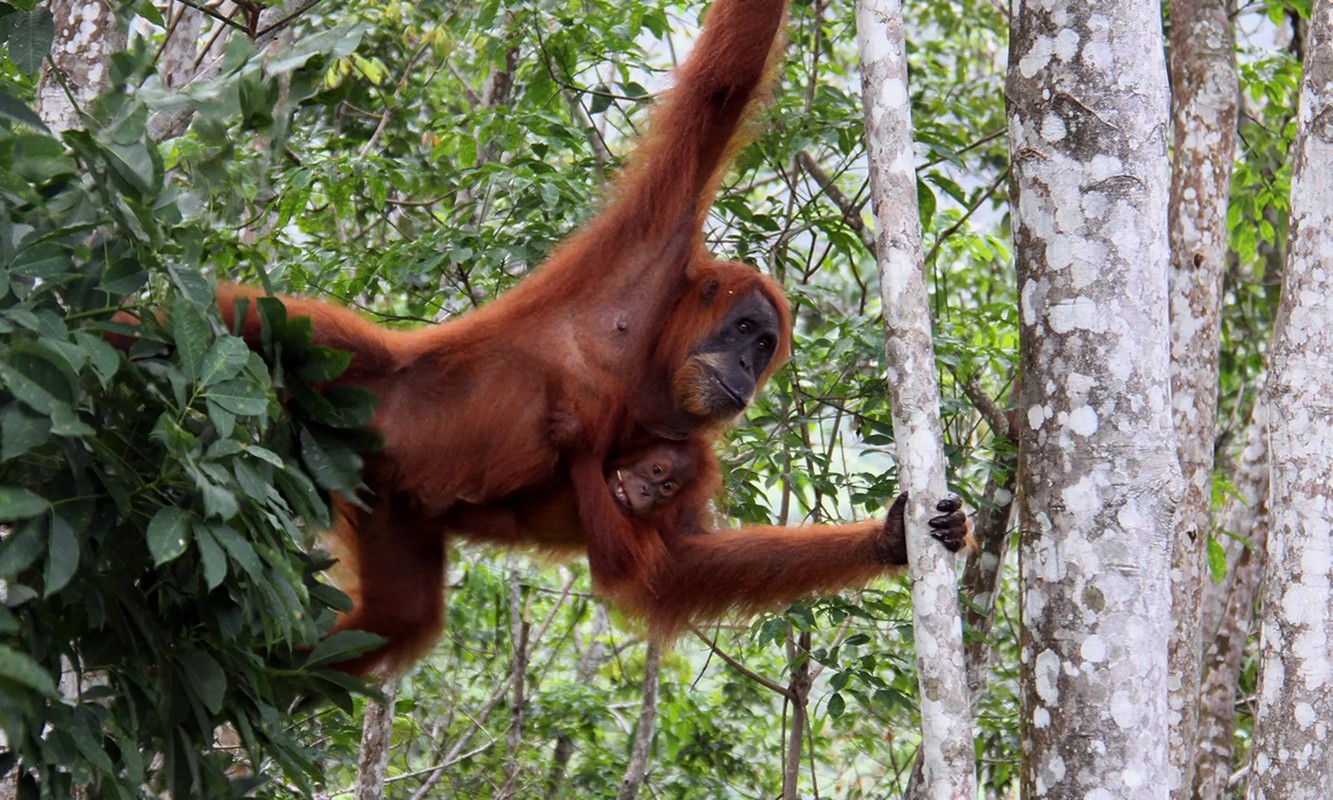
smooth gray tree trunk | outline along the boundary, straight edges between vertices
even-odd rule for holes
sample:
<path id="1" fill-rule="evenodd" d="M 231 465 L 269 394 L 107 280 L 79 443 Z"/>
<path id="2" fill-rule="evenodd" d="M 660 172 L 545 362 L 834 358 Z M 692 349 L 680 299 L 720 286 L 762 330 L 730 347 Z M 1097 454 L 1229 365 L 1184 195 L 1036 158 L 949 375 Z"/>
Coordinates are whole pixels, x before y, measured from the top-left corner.
<path id="1" fill-rule="evenodd" d="M 1203 644 L 1200 621 L 1201 596 L 1206 578 L 1205 551 L 1212 529 L 1210 521 L 1217 399 L 1221 298 L 1228 245 L 1227 211 L 1235 148 L 1239 90 L 1226 0 L 1170 0 L 1170 73 L 1173 96 L 1173 164 L 1170 200 L 1172 397 L 1178 456 L 1184 483 L 1176 530 L 1171 541 L 1172 633 L 1170 643 L 1170 753 L 1172 796 L 1178 800 L 1191 796 L 1198 727 L 1198 709 Z"/>
<path id="2" fill-rule="evenodd" d="M 1171 414 L 1168 290 L 1168 99 L 1160 4 L 1151 0 L 1062 0 L 1039 3 L 1016 1 L 1012 5 L 1008 94 L 1014 192 L 1014 233 L 1020 297 L 1021 398 L 1019 408 L 1022 788 L 1025 798 L 1163 798 L 1167 790 L 1167 642 L 1170 629 L 1169 546 L 1180 483 Z"/>
<path id="3" fill-rule="evenodd" d="M 901 6 L 898 0 L 858 0 L 856 7 L 857 37 L 860 54 L 872 201 L 876 219 L 876 247 L 886 338 L 886 375 L 892 397 L 893 423 L 901 487 L 908 492 L 907 537 L 922 721 L 921 778 L 909 788 L 909 796 L 956 800 L 975 796 L 975 760 L 954 558 L 929 536 L 927 520 L 936 513 L 933 507 L 946 493 L 939 400 L 921 239 Z"/>
<path id="4" fill-rule="evenodd" d="M 1263 608 L 1261 678 L 1255 724 L 1250 797 L 1274 800 L 1325 800 L 1333 796 L 1333 635 L 1333 178 L 1333 1 L 1315 0 L 1311 14 L 1297 120 L 1297 136 L 1293 164 L 1287 261 L 1270 358 L 1271 527 L 1268 541 Z"/>

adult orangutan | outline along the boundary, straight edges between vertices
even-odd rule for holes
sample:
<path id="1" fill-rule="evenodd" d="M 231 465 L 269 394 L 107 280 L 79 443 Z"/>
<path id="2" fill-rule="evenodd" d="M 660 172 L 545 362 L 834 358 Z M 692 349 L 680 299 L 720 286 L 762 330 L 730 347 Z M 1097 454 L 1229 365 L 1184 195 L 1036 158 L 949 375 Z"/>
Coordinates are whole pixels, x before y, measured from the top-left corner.
<path id="1" fill-rule="evenodd" d="M 887 521 L 799 528 L 759 527 L 716 531 L 708 503 L 720 486 L 712 443 L 789 354 L 791 319 L 781 288 L 749 266 L 715 260 L 702 247 L 702 220 L 751 109 L 763 104 L 780 46 L 785 0 L 717 0 L 699 39 L 600 213 L 515 288 L 483 307 L 447 323 L 411 331 L 383 329 L 346 309 L 309 299 L 283 298 L 290 316 L 309 316 L 316 343 L 353 352 L 352 364 L 336 383 L 368 388 L 380 398 L 372 425 L 383 438 L 383 449 L 366 457 L 364 508 L 342 501 L 333 534 L 352 572 L 354 609 L 339 619 L 334 630 L 365 629 L 387 637 L 386 647 L 343 666 L 354 672 L 401 670 L 434 642 L 442 623 L 446 538 L 451 535 L 587 551 L 595 584 L 666 637 L 695 617 L 762 608 L 818 591 L 858 585 L 906 561 L 900 503 Z M 617 506 L 606 470 L 658 444 L 674 442 L 694 476 L 676 497 L 641 516 Z M 222 285 L 218 296 L 224 319 L 252 343 L 262 338 L 253 289 Z M 956 550 L 967 536 L 967 520 L 950 499 L 935 522 L 937 538 Z M 577 513 L 554 513 L 571 497 Z"/>

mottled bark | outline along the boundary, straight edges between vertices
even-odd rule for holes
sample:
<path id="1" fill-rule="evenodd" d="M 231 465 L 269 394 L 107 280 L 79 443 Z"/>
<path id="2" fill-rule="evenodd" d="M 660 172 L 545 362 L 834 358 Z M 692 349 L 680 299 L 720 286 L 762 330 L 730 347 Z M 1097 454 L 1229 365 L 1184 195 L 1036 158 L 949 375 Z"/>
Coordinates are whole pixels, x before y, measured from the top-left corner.
<path id="1" fill-rule="evenodd" d="M 1242 659 L 1252 626 L 1268 526 L 1269 458 L 1266 398 L 1260 398 L 1254 409 L 1241 459 L 1231 480 L 1239 497 L 1230 498 L 1218 521 L 1219 542 L 1227 553 L 1227 573 L 1222 583 L 1207 582 L 1204 586 L 1201 614 L 1201 627 L 1205 645 L 1199 705 L 1199 717 L 1192 797 L 1201 800 L 1215 800 L 1224 796 L 1231 776 L 1234 747 L 1237 693 Z"/>
<path id="2" fill-rule="evenodd" d="M 164 87 L 168 89 L 179 89 L 187 84 L 193 76 L 200 62 L 201 37 L 206 19 L 212 19 L 182 3 L 175 3 L 167 20 L 167 30 L 159 58 L 158 72 Z"/>
<path id="3" fill-rule="evenodd" d="M 1150 0 L 1064 0 L 1039 4 L 1018 1 L 1012 7 L 1008 91 L 1014 196 L 1014 234 L 1020 297 L 1021 402 L 1019 406 L 1022 747 L 1021 783 L 1024 797 L 1161 798 L 1167 785 L 1167 640 L 1170 628 L 1167 565 L 1179 480 L 1171 418 L 1168 289 L 1167 83 L 1159 4 Z"/>
<path id="4" fill-rule="evenodd" d="M 1171 683 L 1169 698 L 1171 785 L 1173 798 L 1189 797 L 1192 786 L 1203 641 L 1200 632 L 1200 604 L 1205 572 L 1205 548 L 1211 529 L 1209 518 L 1215 437 L 1222 282 L 1226 265 L 1228 234 L 1226 221 L 1236 134 L 1238 83 L 1226 0 L 1170 0 L 1170 75 L 1173 94 L 1173 163 L 1170 200 L 1172 404 L 1179 462 L 1184 482 L 1176 529 L 1171 541 L 1172 628 L 1169 651 Z"/>
<path id="5" fill-rule="evenodd" d="M 934 504 L 946 494 L 939 401 L 917 201 L 905 49 L 900 2 L 896 0 L 857 0 L 856 9 L 872 199 L 876 222 L 876 250 L 886 336 L 886 378 L 891 392 L 893 424 L 901 485 L 908 493 L 907 536 L 922 720 L 921 783 L 908 789 L 913 796 L 940 798 L 972 798 L 975 793 L 975 758 L 953 558 L 928 535 L 927 519 L 935 513 Z"/>
<path id="6" fill-rule="evenodd" d="M 361 751 L 358 758 L 355 800 L 380 800 L 383 796 L 388 757 L 390 752 L 395 701 L 398 684 L 396 679 L 391 679 L 380 686 L 385 701 L 368 700 L 365 707 Z"/>
<path id="7" fill-rule="evenodd" d="M 117 24 L 110 7 L 104 0 L 51 0 L 47 4 L 55 22 L 55 35 L 49 59 L 42 70 L 37 89 L 36 102 L 38 114 L 54 132 L 83 128 L 79 112 L 109 88 L 109 65 L 111 56 L 125 48 L 126 34 Z"/>
<path id="8" fill-rule="evenodd" d="M 1333 795 L 1333 730 L 1333 672 L 1330 668 L 1330 649 L 1333 645 L 1333 415 L 1333 181 L 1328 180 L 1333 171 L 1333 0 L 1315 0 L 1311 14 L 1297 118 L 1297 134 L 1292 171 L 1288 256 L 1270 356 L 1271 527 L 1268 539 L 1262 626 L 1262 669 L 1255 725 L 1250 797 L 1278 800 L 1326 800 Z"/>
<path id="9" fill-rule="evenodd" d="M 645 674 L 643 686 L 643 698 L 629 762 L 618 793 L 618 800 L 634 800 L 645 781 L 651 762 L 653 738 L 657 711 L 657 699 L 660 682 L 659 675 L 661 656 L 661 646 L 655 642 L 649 642 L 645 658 Z"/>

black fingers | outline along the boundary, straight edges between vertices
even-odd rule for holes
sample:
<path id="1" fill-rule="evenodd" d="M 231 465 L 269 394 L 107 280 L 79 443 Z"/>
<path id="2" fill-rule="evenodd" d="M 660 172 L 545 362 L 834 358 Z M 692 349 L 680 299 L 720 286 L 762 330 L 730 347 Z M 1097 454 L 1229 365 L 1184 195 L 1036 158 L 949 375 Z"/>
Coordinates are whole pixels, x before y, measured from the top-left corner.
<path id="1" fill-rule="evenodd" d="M 971 527 L 968 517 L 962 510 L 962 500 L 951 493 L 937 503 L 936 509 L 944 513 L 930 519 L 931 536 L 943 544 L 948 551 L 955 553 L 969 545 Z M 885 553 L 881 555 L 885 563 L 894 564 L 906 563 L 906 553 L 904 533 L 904 517 L 907 497 L 906 493 L 900 493 L 890 507 L 885 527 Z"/>
<path id="2" fill-rule="evenodd" d="M 941 532 L 957 528 L 962 529 L 967 527 L 967 515 L 959 509 L 950 513 L 934 517 L 929 520 L 929 526 Z"/>
<path id="3" fill-rule="evenodd" d="M 957 495 L 950 494 L 938 502 L 936 507 L 938 511 L 947 512 L 952 512 L 961 509 L 962 505 L 961 499 Z"/>
<path id="4" fill-rule="evenodd" d="M 962 510 L 961 499 L 954 495 L 949 495 L 937 504 L 937 510 L 947 512 L 929 520 L 932 536 L 939 541 L 951 552 L 957 552 L 968 544 L 971 526 L 966 514 Z"/>

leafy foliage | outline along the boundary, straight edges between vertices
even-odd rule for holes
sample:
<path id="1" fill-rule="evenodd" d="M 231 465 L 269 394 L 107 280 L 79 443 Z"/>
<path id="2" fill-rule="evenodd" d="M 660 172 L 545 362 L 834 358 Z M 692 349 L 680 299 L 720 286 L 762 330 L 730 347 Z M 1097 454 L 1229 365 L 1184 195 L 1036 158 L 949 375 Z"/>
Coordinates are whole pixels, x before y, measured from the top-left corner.
<path id="1" fill-rule="evenodd" d="M 356 487 L 358 428 L 369 419 L 373 398 L 309 401 L 305 381 L 337 375 L 347 359 L 311 346 L 309 326 L 283 320 L 280 306 L 265 308 L 275 369 L 219 326 L 205 269 L 206 243 L 226 218 L 192 212 L 189 196 L 170 178 L 158 147 L 145 136 L 149 92 L 131 92 L 147 74 L 143 50 L 116 57 L 117 87 L 89 112 L 95 126 L 54 138 L 17 111 L 0 133 L 0 447 L 0 573 L 0 716 L 9 744 L 7 764 L 18 764 L 20 796 L 69 798 L 78 786 L 100 797 L 133 797 L 164 790 L 174 796 L 251 796 L 272 775 L 305 782 L 317 774 L 310 748 L 280 723 L 298 698 L 319 691 L 349 705 L 348 681 L 339 674 L 305 668 L 306 657 L 292 648 L 315 643 L 324 613 L 345 599 L 314 579 L 326 563 L 309 545 L 305 526 L 328 520 L 325 491 Z M 288 85 L 290 103 L 321 78 L 330 37 L 281 68 L 263 67 L 253 50 L 233 49 L 234 70 L 212 88 L 236 96 L 274 97 L 280 80 Z M 233 135 L 280 135 L 276 122 L 221 104 L 201 104 L 200 148 L 221 147 Z M 237 758 L 215 745 L 221 725 L 231 729 L 249 755 L 250 778 L 228 776 Z M 142 329 L 109 319 L 124 295 L 146 289 Z M 21 70 L 24 66 L 10 25 L 9 55 Z M 21 108 L 21 99 L 7 93 L 5 108 Z M 274 391 L 296 398 L 283 407 Z M 329 661 L 329 642 L 314 654 Z"/>

